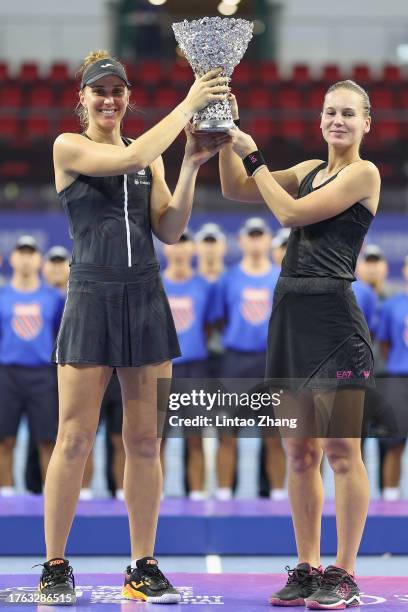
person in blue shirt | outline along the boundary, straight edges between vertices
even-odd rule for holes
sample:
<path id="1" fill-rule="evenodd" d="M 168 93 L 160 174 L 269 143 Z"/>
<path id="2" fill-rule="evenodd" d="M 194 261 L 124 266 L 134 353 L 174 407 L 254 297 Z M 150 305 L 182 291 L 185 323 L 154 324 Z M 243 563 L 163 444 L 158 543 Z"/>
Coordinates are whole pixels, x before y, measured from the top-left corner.
<path id="1" fill-rule="evenodd" d="M 405 290 L 384 301 L 381 312 L 376 334 L 386 361 L 387 372 L 390 379 L 387 388 L 387 399 L 390 399 L 393 410 L 398 414 L 402 410 L 406 411 L 406 407 L 408 403 L 408 386 L 407 382 L 408 372 L 408 254 L 404 260 L 402 272 L 406 286 Z M 383 471 L 384 481 L 383 498 L 387 501 L 397 501 L 400 497 L 401 460 L 407 438 L 396 438 L 382 441 L 388 444 L 384 458 Z"/>
<path id="2" fill-rule="evenodd" d="M 358 304 L 366 319 L 369 330 L 373 333 L 377 310 L 377 297 L 373 289 L 368 285 L 360 280 L 357 280 L 351 285 Z"/>
<path id="3" fill-rule="evenodd" d="M 163 285 L 168 298 L 177 333 L 181 351 L 181 356 L 173 359 L 173 378 L 204 379 L 208 377 L 207 360 L 208 356 L 206 328 L 220 318 L 220 313 L 213 298 L 214 294 L 214 285 L 193 271 L 192 260 L 195 253 L 195 246 L 191 232 L 187 230 L 182 235 L 179 242 L 174 245 L 164 245 L 164 252 L 167 262 L 166 268 L 163 274 Z M 187 472 L 186 483 L 190 498 L 194 500 L 199 500 L 205 498 L 204 483 L 205 479 L 204 460 L 202 445 L 202 439 L 196 435 L 186 437 L 187 451 Z"/>
<path id="4" fill-rule="evenodd" d="M 279 276 L 280 269 L 272 264 L 269 256 L 271 247 L 271 231 L 263 219 L 254 217 L 247 220 L 239 232 L 239 243 L 243 256 L 240 262 L 228 270 L 220 279 L 218 295 L 222 306 L 223 318 L 225 325 L 223 333 L 223 342 L 225 349 L 222 373 L 224 378 L 253 378 L 264 379 L 269 318 L 271 312 L 274 289 Z M 217 470 L 218 488 L 216 494 L 217 498 L 225 500 L 231 498 L 236 467 L 237 437 L 230 435 L 223 435 L 220 440 L 217 457 Z M 284 497 L 285 457 L 279 438 L 271 438 L 268 444 L 273 445 L 274 463 L 273 474 L 269 474 L 271 487 L 275 492 L 276 497 Z"/>
<path id="5" fill-rule="evenodd" d="M 33 236 L 21 236 L 10 256 L 10 264 L 13 272 L 10 283 L 0 289 L 0 484 L 2 494 L 13 494 L 13 451 L 19 424 L 23 414 L 27 415 L 31 435 L 38 448 L 42 475 L 44 481 L 49 460 L 51 456 L 57 432 L 58 407 L 57 384 L 55 366 L 50 364 L 50 357 L 63 310 L 64 300 L 58 291 L 42 282 L 39 274 L 42 260 L 38 245 Z"/>

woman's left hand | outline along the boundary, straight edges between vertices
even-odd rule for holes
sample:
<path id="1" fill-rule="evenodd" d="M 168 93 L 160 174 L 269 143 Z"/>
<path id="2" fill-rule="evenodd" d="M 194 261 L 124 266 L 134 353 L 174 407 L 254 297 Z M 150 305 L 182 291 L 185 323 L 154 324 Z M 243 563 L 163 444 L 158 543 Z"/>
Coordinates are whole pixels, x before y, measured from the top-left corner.
<path id="1" fill-rule="evenodd" d="M 257 150 L 258 148 L 255 142 L 250 135 L 243 132 L 237 128 L 232 129 L 227 132 L 231 138 L 231 142 L 233 151 L 242 159 L 251 153 Z"/>
<path id="2" fill-rule="evenodd" d="M 199 167 L 220 151 L 225 145 L 231 142 L 231 137 L 226 133 L 217 133 L 211 134 L 205 133 L 201 134 L 193 132 L 191 124 L 187 124 L 185 129 L 187 140 L 185 150 L 185 159 L 197 167 Z"/>

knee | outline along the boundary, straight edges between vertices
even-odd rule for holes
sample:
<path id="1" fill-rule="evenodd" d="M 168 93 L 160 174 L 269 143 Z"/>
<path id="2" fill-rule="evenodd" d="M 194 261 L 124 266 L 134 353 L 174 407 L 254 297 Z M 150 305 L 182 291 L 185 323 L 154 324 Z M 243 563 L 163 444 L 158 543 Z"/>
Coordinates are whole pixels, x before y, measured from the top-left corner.
<path id="1" fill-rule="evenodd" d="M 321 461 L 322 454 L 321 449 L 314 445 L 291 445 L 289 442 L 286 447 L 287 458 L 289 471 L 297 473 L 302 473 L 311 470 L 319 470 Z"/>
<path id="2" fill-rule="evenodd" d="M 124 434 L 123 440 L 125 452 L 127 458 L 132 457 L 145 460 L 155 460 L 159 458 L 160 454 L 160 440 L 156 437 L 146 435 L 128 434 Z"/>
<path id="3" fill-rule="evenodd" d="M 329 463 L 334 473 L 339 474 L 349 473 L 355 463 L 356 458 L 361 460 L 361 452 L 356 454 L 350 444 L 345 440 L 337 439 L 335 440 L 330 440 L 330 442 L 324 446 L 324 451 L 327 457 Z"/>
<path id="4" fill-rule="evenodd" d="M 62 430 L 58 437 L 58 445 L 66 461 L 72 461 L 78 459 L 82 459 L 86 460 L 92 448 L 94 440 L 94 434 L 89 431 L 64 431 Z"/>

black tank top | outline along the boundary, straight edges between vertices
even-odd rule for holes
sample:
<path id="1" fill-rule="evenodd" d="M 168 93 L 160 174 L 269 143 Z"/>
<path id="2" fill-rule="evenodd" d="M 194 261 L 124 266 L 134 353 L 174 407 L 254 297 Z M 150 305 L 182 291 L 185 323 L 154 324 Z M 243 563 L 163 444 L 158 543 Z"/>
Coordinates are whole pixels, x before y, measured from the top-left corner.
<path id="1" fill-rule="evenodd" d="M 355 277 L 354 273 L 358 255 L 373 217 L 372 213 L 360 203 L 356 203 L 336 216 L 319 222 L 302 227 L 293 228 L 289 238 L 286 254 L 282 263 L 281 276 L 290 277 L 326 277 L 354 281 Z M 298 193 L 298 198 L 302 198 L 314 190 L 312 186 L 313 180 L 319 171 L 328 165 L 324 162 L 310 172 L 301 182 Z M 320 185 L 317 189 L 336 178 L 338 173 Z"/>
<path id="2" fill-rule="evenodd" d="M 150 218 L 150 198 L 152 182 L 152 172 L 148 167 L 137 172 L 118 176 L 94 177 L 79 175 L 74 182 L 58 194 L 69 220 L 70 235 L 74 242 L 71 264 L 92 264 L 98 266 L 106 266 L 135 267 L 142 270 L 158 265 L 152 238 Z M 123 137 L 123 141 L 127 147 L 131 141 Z"/>

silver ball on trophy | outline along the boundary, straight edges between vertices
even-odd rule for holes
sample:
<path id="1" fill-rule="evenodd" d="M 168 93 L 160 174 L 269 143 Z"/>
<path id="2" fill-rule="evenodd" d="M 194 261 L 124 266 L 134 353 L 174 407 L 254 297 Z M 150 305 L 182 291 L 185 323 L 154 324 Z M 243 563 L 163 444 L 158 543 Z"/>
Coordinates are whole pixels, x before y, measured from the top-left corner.
<path id="1" fill-rule="evenodd" d="M 223 68 L 222 76 L 231 77 L 234 69 L 240 62 L 252 37 L 253 23 L 243 19 L 212 17 L 206 17 L 190 22 L 186 20 L 171 25 L 180 48 L 189 62 L 196 76 L 201 77 L 209 71 L 219 67 Z M 210 104 L 193 116 L 193 130 L 201 132 L 224 132 L 234 127 L 230 106 L 228 100 L 221 100 Z"/>

